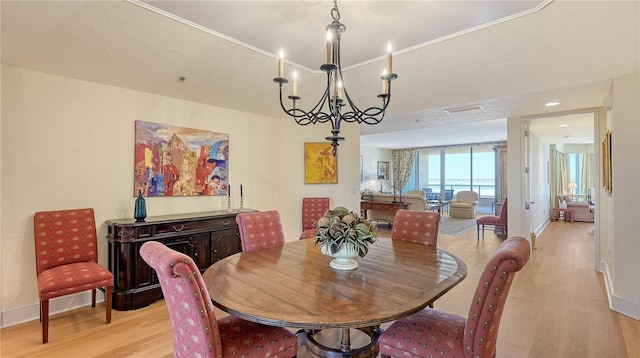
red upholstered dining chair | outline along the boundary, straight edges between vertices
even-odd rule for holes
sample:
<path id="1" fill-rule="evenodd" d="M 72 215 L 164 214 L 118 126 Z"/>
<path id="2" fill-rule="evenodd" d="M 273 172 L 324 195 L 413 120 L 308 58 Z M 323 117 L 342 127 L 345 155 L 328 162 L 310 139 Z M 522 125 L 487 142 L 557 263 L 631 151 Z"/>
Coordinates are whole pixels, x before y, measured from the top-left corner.
<path id="1" fill-rule="evenodd" d="M 278 211 L 249 212 L 239 213 L 236 217 L 237 224 L 238 222 L 242 248 L 244 252 L 256 249 L 270 247 L 284 244 L 285 240 L 284 231 L 280 216 Z"/>
<path id="2" fill-rule="evenodd" d="M 444 357 L 496 357 L 496 343 L 500 320 L 515 273 L 521 270 L 528 261 L 530 254 L 530 246 L 528 241 L 521 237 L 513 237 L 504 241 L 489 259 L 479 280 L 467 318 L 454 314 L 432 309 L 425 309 L 408 317 L 395 321 L 380 337 L 380 351 L 383 357 L 429 357 L 433 356 Z"/>
<path id="3" fill-rule="evenodd" d="M 437 242 L 439 225 L 441 218 L 439 213 L 422 211 L 399 209 L 395 213 L 394 223 L 391 234 L 391 240 L 400 240 L 421 243 L 436 246 Z"/>
<path id="4" fill-rule="evenodd" d="M 315 238 L 318 232 L 314 227 L 315 222 L 323 216 L 326 211 L 330 209 L 330 201 L 329 197 L 305 197 L 302 202 L 302 232 L 299 239 L 304 239 Z"/>
<path id="5" fill-rule="evenodd" d="M 485 226 L 491 226 L 497 229 L 501 229 L 506 237 L 507 233 L 508 222 L 507 211 L 507 198 L 505 198 L 501 210 L 500 216 L 484 216 L 477 219 L 477 239 L 479 242 L 480 234 L 480 227 L 482 227 L 482 237 L 484 241 L 484 234 Z"/>
<path id="6" fill-rule="evenodd" d="M 106 268 L 98 264 L 97 241 L 94 212 L 91 208 L 80 209 L 36 212 L 34 216 L 34 236 L 38 294 L 40 301 L 40 319 L 42 323 L 42 343 L 48 343 L 49 312 L 49 299 L 85 291 L 92 290 L 92 307 L 96 306 L 96 288 L 105 288 L 106 322 L 111 323 L 112 295 L 114 280 L 113 274 Z"/>
<path id="7" fill-rule="evenodd" d="M 216 319 L 214 308 L 205 284 L 198 268 L 190 257 L 169 248 L 157 241 L 148 241 L 141 246 L 140 255 L 147 264 L 154 269 L 159 280 L 172 325 L 175 357 L 292 357 L 296 356 L 298 342 L 296 336 L 286 328 L 267 326 L 247 321 L 232 315 Z"/>

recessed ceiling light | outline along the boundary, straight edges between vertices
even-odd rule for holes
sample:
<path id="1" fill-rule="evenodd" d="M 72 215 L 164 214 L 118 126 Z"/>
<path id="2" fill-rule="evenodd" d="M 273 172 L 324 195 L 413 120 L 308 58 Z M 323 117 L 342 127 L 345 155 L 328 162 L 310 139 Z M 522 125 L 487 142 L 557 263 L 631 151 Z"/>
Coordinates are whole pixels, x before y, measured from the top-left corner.
<path id="1" fill-rule="evenodd" d="M 546 103 L 545 106 L 549 107 L 559 105 L 559 102 L 548 102 L 550 103 Z"/>
<path id="2" fill-rule="evenodd" d="M 562 128 L 567 127 L 569 126 L 566 124 L 559 124 L 561 125 L 557 125 Z"/>

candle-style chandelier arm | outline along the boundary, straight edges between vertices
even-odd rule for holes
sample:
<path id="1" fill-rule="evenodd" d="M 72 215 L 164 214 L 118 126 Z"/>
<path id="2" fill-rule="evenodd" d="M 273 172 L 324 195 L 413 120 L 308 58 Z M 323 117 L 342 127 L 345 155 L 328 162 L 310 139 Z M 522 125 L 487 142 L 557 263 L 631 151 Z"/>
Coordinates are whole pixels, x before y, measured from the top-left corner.
<path id="1" fill-rule="evenodd" d="M 280 93 L 279 98 L 281 107 L 286 114 L 294 118 L 297 124 L 304 125 L 329 122 L 330 121 L 333 123 L 332 113 L 334 113 L 333 107 L 329 98 L 330 87 L 328 84 L 321 98 L 311 110 L 307 111 L 296 107 L 296 101 L 301 99 L 297 96 L 287 96 L 292 102 L 292 107 L 288 110 L 284 104 L 282 88 L 282 84 L 287 82 L 282 81 L 280 84 Z M 326 104 L 328 107 L 329 113 L 323 112 L 322 110 Z M 331 76 L 327 75 L 327 83 L 330 83 Z"/>

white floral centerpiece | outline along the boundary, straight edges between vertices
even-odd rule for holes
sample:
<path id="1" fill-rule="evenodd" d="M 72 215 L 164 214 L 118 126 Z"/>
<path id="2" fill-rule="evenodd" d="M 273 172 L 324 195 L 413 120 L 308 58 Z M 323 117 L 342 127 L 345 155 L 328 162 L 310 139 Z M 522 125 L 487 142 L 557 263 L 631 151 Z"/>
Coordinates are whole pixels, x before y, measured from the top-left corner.
<path id="1" fill-rule="evenodd" d="M 318 231 L 316 238 L 316 245 L 320 245 L 322 253 L 335 258 L 330 264 L 332 268 L 341 269 L 353 269 L 357 267 L 357 262 L 352 258 L 367 256 L 369 245 L 377 241 L 376 226 L 366 219 L 361 217 L 356 213 L 349 210 L 343 207 L 336 207 L 335 209 L 327 211 L 315 224 Z"/>

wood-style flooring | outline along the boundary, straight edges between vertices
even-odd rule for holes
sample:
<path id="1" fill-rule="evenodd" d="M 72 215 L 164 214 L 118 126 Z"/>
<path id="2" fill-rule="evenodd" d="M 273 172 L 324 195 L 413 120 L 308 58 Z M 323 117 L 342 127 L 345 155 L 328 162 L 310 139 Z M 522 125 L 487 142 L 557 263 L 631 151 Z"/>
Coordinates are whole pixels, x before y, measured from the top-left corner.
<path id="1" fill-rule="evenodd" d="M 602 275 L 594 271 L 593 223 L 563 222 L 552 222 L 538 238 L 529 263 L 515 278 L 502 319 L 498 339 L 497 357 L 625 357 L 640 358 L 640 322 L 615 312 L 609 309 Z M 113 311 L 112 324 L 104 324 L 104 306 L 82 308 L 50 317 L 49 343 L 41 345 L 41 324 L 36 320 L 0 330 L 0 357 L 173 357 L 172 333 L 166 307 L 162 300 L 148 307 L 132 311 Z M 477 243 L 475 228 L 456 236 L 439 235 L 438 246 L 459 255 L 468 265 L 468 278 L 435 302 L 435 308 L 449 311 L 465 316 L 479 276 L 487 259 L 502 241 L 488 230 L 484 240 Z M 309 357 L 302 346 L 298 357 Z M 381 230 L 381 236 L 389 236 L 389 231 Z"/>

